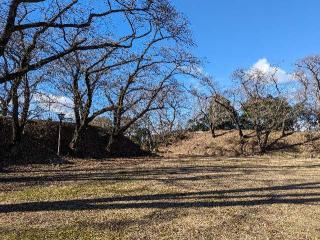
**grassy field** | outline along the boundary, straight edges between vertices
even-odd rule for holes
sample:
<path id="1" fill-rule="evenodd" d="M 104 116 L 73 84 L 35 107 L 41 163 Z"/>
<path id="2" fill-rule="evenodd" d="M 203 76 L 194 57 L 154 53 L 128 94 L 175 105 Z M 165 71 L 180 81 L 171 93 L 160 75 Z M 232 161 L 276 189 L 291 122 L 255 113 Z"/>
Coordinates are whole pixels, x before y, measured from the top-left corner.
<path id="1" fill-rule="evenodd" d="M 47 165 L 15 167 L 0 175 L 0 239 L 164 239 L 320 239 L 320 159 L 258 158 L 194 158 L 117 160 L 99 161 L 73 161 L 69 164 L 59 166 Z"/>

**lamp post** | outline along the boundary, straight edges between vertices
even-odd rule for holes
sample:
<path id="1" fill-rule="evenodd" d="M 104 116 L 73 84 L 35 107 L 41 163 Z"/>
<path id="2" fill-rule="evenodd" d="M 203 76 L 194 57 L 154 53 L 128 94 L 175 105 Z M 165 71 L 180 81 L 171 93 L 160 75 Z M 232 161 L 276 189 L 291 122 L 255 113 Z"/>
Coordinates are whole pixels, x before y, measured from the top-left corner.
<path id="1" fill-rule="evenodd" d="M 60 156 L 61 139 L 61 133 L 62 123 L 65 117 L 65 114 L 63 113 L 59 113 L 58 115 L 59 121 L 59 125 L 58 140 L 58 144 L 57 155 Z"/>

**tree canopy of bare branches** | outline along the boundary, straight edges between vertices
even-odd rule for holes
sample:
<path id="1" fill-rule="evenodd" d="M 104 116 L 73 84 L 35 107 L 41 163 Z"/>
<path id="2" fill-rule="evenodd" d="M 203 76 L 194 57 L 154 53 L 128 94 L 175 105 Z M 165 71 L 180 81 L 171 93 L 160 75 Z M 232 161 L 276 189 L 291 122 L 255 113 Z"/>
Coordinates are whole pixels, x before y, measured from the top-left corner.
<path id="1" fill-rule="evenodd" d="M 42 73 L 46 75 L 45 87 L 37 94 L 59 94 L 71 99 L 74 118 L 76 125 L 73 138 L 70 144 L 72 150 L 76 149 L 82 135 L 90 122 L 100 115 L 113 116 L 113 125 L 112 136 L 121 135 L 148 112 L 163 109 L 171 95 L 175 92 L 179 84 L 175 77 L 179 74 L 188 74 L 188 69 L 199 62 L 190 54 L 188 48 L 194 45 L 186 18 L 180 13 L 166 0 L 127 0 L 123 1 L 113 0 L 108 1 L 60 0 L 7 0 L 1 2 L 0 7 L 4 10 L 0 15 L 0 76 L 1 92 L 0 103 L 2 115 L 7 115 L 11 106 L 10 113 L 14 120 L 13 126 L 14 130 L 13 139 L 20 141 L 24 126 L 27 122 L 30 108 L 30 82 L 38 82 L 33 79 L 37 74 Z M 34 83 L 33 87 L 39 86 Z"/>

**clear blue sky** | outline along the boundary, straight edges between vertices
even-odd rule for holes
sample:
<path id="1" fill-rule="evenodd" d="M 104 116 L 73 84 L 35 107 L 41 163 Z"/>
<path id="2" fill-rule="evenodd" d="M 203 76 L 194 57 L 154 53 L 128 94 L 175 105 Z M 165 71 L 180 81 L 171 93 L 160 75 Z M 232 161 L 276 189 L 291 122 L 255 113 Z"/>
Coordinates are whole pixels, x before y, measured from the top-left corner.
<path id="1" fill-rule="evenodd" d="M 320 53 L 320 0 L 174 0 L 175 6 L 189 18 L 196 42 L 198 46 L 195 52 L 200 58 L 206 58 L 209 63 L 205 66 L 205 71 L 215 76 L 218 81 L 222 82 L 227 81 L 232 71 L 237 68 L 242 67 L 249 67 L 256 63 L 259 59 L 266 58 L 270 63 L 278 65 L 287 71 L 291 70 L 295 61 L 307 55 Z"/>

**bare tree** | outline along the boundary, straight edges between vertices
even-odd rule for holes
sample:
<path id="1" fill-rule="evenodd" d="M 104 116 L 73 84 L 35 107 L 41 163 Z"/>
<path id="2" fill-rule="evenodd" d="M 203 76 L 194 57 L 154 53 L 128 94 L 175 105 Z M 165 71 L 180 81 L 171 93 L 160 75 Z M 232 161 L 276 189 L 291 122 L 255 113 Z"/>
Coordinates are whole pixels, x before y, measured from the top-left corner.
<path id="1" fill-rule="evenodd" d="M 300 97 L 305 106 L 311 109 L 317 116 L 318 126 L 320 123 L 320 55 L 315 55 L 313 56 L 309 56 L 303 59 L 298 61 L 296 64 L 297 70 L 296 68 L 295 76 L 299 81 L 303 87 L 303 91 L 301 91 Z"/>
<path id="2" fill-rule="evenodd" d="M 19 154 L 19 147 L 21 141 L 24 128 L 31 115 L 30 108 L 31 102 L 34 94 L 36 93 L 39 83 L 43 81 L 43 71 L 39 71 L 35 73 L 27 73 L 16 78 L 12 81 L 4 83 L 1 87 L 2 89 L 0 99 L 3 116 L 10 116 L 12 119 L 12 153 L 15 155 Z M 27 65 L 29 60 L 28 55 L 27 36 L 22 32 L 20 32 L 15 34 L 17 38 L 15 44 L 14 42 L 15 49 L 6 55 L 5 72 L 9 69 L 7 62 L 11 62 L 11 66 L 17 67 Z"/>
<path id="3" fill-rule="evenodd" d="M 170 97 L 171 93 L 175 93 L 178 83 L 173 77 L 181 73 L 179 69 L 180 62 L 179 65 L 173 65 L 171 69 L 167 72 L 160 73 L 149 69 L 148 72 L 143 71 L 143 75 L 147 74 L 148 78 L 146 79 L 140 75 L 136 75 L 134 79 L 134 84 L 128 77 L 126 83 L 124 83 L 124 88 L 121 84 L 116 87 L 118 90 L 111 90 L 109 94 L 109 101 L 116 107 L 113 113 L 113 126 L 111 136 L 108 145 L 108 150 L 111 151 L 118 138 L 124 134 L 131 126 L 147 114 L 148 112 L 164 110 L 166 102 Z M 127 87 L 128 83 L 132 86 Z M 186 59 L 180 61 L 184 62 Z M 115 91 L 112 94 L 111 91 Z"/>
<path id="4" fill-rule="evenodd" d="M 53 85 L 58 88 L 59 92 L 72 99 L 75 124 L 75 128 L 72 139 L 69 145 L 70 150 L 74 153 L 76 153 L 82 138 L 87 128 L 92 121 L 99 116 L 111 111 L 114 109 L 114 105 L 105 105 L 108 99 L 103 99 L 103 87 L 106 83 L 106 81 L 111 81 L 108 77 L 113 70 L 129 63 L 133 61 L 133 59 L 123 59 L 117 56 L 119 53 L 116 48 L 108 48 L 86 52 L 77 52 L 61 60 L 58 65 L 54 66 L 52 71 L 54 71 L 55 81 L 53 81 Z M 60 69 L 57 71 L 54 69 Z"/>
<path id="5" fill-rule="evenodd" d="M 220 127 L 229 123 L 234 123 L 233 113 L 234 109 L 231 104 L 231 103 L 228 99 L 223 96 L 219 94 L 216 94 L 212 96 L 212 100 L 211 100 L 209 112 L 210 122 L 212 137 L 214 138 L 216 137 L 215 130 Z"/>
<path id="6" fill-rule="evenodd" d="M 20 151 L 20 145 L 25 127 L 29 120 L 35 112 L 35 107 L 31 107 L 32 100 L 34 96 L 37 92 L 38 86 L 44 79 L 42 75 L 41 76 L 39 71 L 37 75 L 33 74 L 27 74 L 23 77 L 16 80 L 12 83 L 7 100 L 8 102 L 10 98 L 9 105 L 6 106 L 7 115 L 12 118 L 12 146 L 11 151 L 14 156 L 19 155 Z"/>
<path id="7" fill-rule="evenodd" d="M 108 91 L 106 91 L 110 104 L 116 107 L 113 113 L 113 127 L 110 139 L 108 145 L 108 150 L 112 152 L 112 147 L 118 137 L 124 134 L 129 128 L 146 114 L 149 112 L 154 111 L 164 110 L 167 102 L 171 95 L 177 93 L 177 87 L 179 84 L 174 77 L 180 74 L 186 74 L 185 66 L 196 63 L 195 58 L 190 55 L 183 52 L 177 52 L 177 50 L 170 49 L 170 51 L 166 50 L 166 51 L 158 53 L 156 58 L 156 52 L 152 53 L 152 58 L 147 56 L 145 50 L 140 56 L 139 60 L 134 63 L 131 70 L 127 69 L 125 70 L 126 74 L 120 71 L 118 81 L 114 82 L 112 86 L 107 86 Z M 126 79 L 122 77 L 126 75 Z M 128 121 L 123 121 L 125 119 Z"/>
<path id="8" fill-rule="evenodd" d="M 198 106 L 200 106 L 200 113 L 210 125 L 210 129 L 213 137 L 216 137 L 215 132 L 216 127 L 222 123 L 230 121 L 237 127 L 239 133 L 240 141 L 242 141 L 244 136 L 239 116 L 239 111 L 236 107 L 235 92 L 227 90 L 225 91 L 219 90 L 217 85 L 212 78 L 208 76 L 202 77 L 200 82 L 203 89 L 203 91 L 197 90 L 199 91 L 193 90 L 192 94 L 196 97 Z"/>
<path id="9" fill-rule="evenodd" d="M 107 149 L 111 152 L 119 136 L 121 136 L 134 124 L 149 112 L 164 109 L 165 103 L 168 99 L 171 93 L 175 91 L 176 87 L 179 83 L 175 78 L 177 75 L 190 73 L 190 69 L 194 68 L 199 61 L 187 51 L 187 47 L 194 46 L 190 33 L 187 20 L 168 3 L 159 10 L 157 19 L 152 24 L 152 33 L 145 37 L 140 39 L 137 48 L 133 48 L 129 56 L 135 56 L 135 60 L 129 64 L 112 73 L 112 81 L 106 82 L 105 91 L 107 97 L 110 105 L 116 106 L 112 113 L 113 126 Z"/>
<path id="10" fill-rule="evenodd" d="M 274 71 L 266 72 L 259 69 L 251 69 L 249 70 L 241 69 L 234 72 L 233 77 L 237 82 L 239 87 L 236 91 L 240 94 L 239 98 L 244 117 L 248 120 L 255 130 L 257 140 L 261 153 L 265 153 L 268 147 L 270 134 L 274 131 L 281 130 L 285 128 L 284 124 L 288 122 L 293 109 L 290 105 L 286 97 L 287 95 L 285 90 L 289 87 L 281 84 L 277 74 L 277 69 L 274 67 Z"/>
<path id="11" fill-rule="evenodd" d="M 186 100 L 186 93 L 182 87 L 176 84 L 176 88 L 171 91 L 167 98 L 163 103 L 163 107 L 157 110 L 151 111 L 147 113 L 135 123 L 131 125 L 126 134 L 128 137 L 148 151 L 156 151 L 160 144 L 164 145 L 169 144 L 171 140 L 175 137 L 179 137 L 179 134 L 183 132 L 184 122 L 185 117 L 183 111 L 187 107 L 185 106 Z"/>

